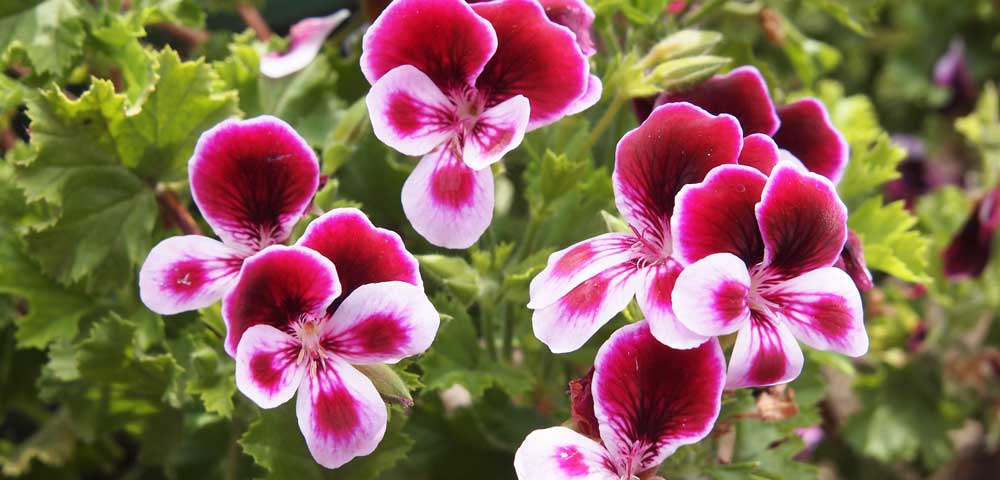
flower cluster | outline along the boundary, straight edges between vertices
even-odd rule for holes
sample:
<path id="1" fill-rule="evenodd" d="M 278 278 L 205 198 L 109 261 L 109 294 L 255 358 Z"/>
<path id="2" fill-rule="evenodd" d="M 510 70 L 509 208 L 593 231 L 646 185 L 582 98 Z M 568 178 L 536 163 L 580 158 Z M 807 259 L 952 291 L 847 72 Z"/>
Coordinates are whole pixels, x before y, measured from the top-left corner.
<path id="1" fill-rule="evenodd" d="M 205 307 L 222 298 L 222 312 L 226 327 L 225 350 L 236 359 L 237 388 L 262 408 L 277 407 L 299 392 L 296 407 L 300 429 L 315 460 L 322 465 L 334 469 L 357 456 L 370 454 L 381 440 L 387 425 L 387 409 L 372 381 L 352 365 L 392 363 L 427 350 L 436 334 L 440 317 L 424 293 L 416 259 L 406 249 L 397 233 L 375 227 L 361 211 L 347 208 L 333 210 L 313 220 L 293 246 L 281 246 L 310 205 L 320 179 L 315 154 L 289 125 L 271 116 L 242 121 L 228 120 L 203 134 L 190 161 L 190 183 L 195 202 L 222 242 L 194 234 L 166 239 L 151 251 L 140 273 L 141 298 L 150 309 L 164 315 Z"/>
<path id="2" fill-rule="evenodd" d="M 375 135 L 386 144 L 404 154 L 423 157 L 402 188 L 403 209 L 415 230 L 436 246 L 465 249 L 474 243 L 491 223 L 494 203 L 494 183 L 490 166 L 520 144 L 526 132 L 553 123 L 564 116 L 584 110 L 600 99 L 601 81 L 590 73 L 586 55 L 594 53 L 588 30 L 594 13 L 582 2 L 537 2 L 533 0 L 500 0 L 470 4 L 462 0 L 397 0 L 387 7 L 364 35 L 361 69 L 373 85 L 366 99 Z"/>

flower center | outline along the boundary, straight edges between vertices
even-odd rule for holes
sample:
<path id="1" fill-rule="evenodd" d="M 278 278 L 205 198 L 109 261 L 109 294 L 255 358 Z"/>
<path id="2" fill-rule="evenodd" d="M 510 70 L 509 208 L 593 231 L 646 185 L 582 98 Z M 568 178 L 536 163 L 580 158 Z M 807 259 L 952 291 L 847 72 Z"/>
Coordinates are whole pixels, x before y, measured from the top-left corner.
<path id="1" fill-rule="evenodd" d="M 671 236 L 669 226 L 666 222 L 661 222 L 660 228 L 656 229 L 645 227 L 641 230 L 635 226 L 630 224 L 629 226 L 638 240 L 632 247 L 638 253 L 640 266 L 653 266 L 658 265 L 666 261 L 672 255 L 672 249 Z"/>
<path id="2" fill-rule="evenodd" d="M 329 353 L 322 344 L 322 331 L 320 327 L 320 319 L 310 316 L 304 316 L 293 324 L 293 333 L 297 337 L 301 344 L 301 349 L 297 361 L 300 363 L 307 360 L 323 360 L 329 356 Z"/>
<path id="3" fill-rule="evenodd" d="M 751 282 L 747 300 L 749 308 L 754 311 L 770 315 L 779 308 L 776 304 L 766 298 L 766 294 L 774 284 L 778 283 L 778 279 L 767 273 L 765 269 L 758 265 L 750 269 Z"/>

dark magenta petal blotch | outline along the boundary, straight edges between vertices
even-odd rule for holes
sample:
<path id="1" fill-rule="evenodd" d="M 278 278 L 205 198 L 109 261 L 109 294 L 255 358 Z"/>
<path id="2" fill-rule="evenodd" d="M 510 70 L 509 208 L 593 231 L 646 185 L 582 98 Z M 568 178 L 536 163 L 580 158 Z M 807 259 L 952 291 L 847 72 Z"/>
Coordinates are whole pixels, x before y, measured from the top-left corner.
<path id="1" fill-rule="evenodd" d="M 800 374 L 804 362 L 802 351 L 791 331 L 779 321 L 755 313 L 738 333 L 728 367 L 726 388 L 760 387 L 789 382 Z"/>
<path id="2" fill-rule="evenodd" d="M 781 128 L 772 136 L 779 147 L 788 151 L 798 159 L 811 171 L 826 177 L 835 183 L 840 180 L 848 162 L 849 148 L 845 139 L 833 125 L 825 107 L 818 99 L 806 98 L 778 107 L 777 112 L 781 121 Z"/>
<path id="3" fill-rule="evenodd" d="M 578 44 L 583 54 L 589 56 L 597 52 L 590 30 L 595 18 L 595 13 L 584 0 L 539 0 L 548 18 L 552 21 L 567 28 L 574 33 Z"/>
<path id="4" fill-rule="evenodd" d="M 684 186 L 677 198 L 677 206 L 671 221 L 675 257 L 686 263 L 693 263 L 709 255 L 717 253 L 730 253 L 739 257 L 752 267 L 763 259 L 763 244 L 755 215 L 755 206 L 760 200 L 767 178 L 758 169 L 739 165 L 723 165 L 711 171 L 703 182 Z"/>
<path id="5" fill-rule="evenodd" d="M 286 332 L 292 332 L 292 323 L 305 318 L 321 318 L 326 315 L 327 307 L 342 293 L 335 266 L 325 257 L 308 248 L 274 245 L 245 260 L 237 285 L 228 292 L 223 300 L 223 317 L 227 325 L 226 351 L 234 356 L 244 330 L 255 325 L 269 325 Z"/>
<path id="6" fill-rule="evenodd" d="M 603 441 L 616 463 L 621 464 L 618 473 L 626 478 L 657 466 L 680 446 L 698 442 L 710 432 L 719 414 L 725 371 L 724 356 L 717 340 L 712 339 L 695 348 L 684 350 L 673 349 L 662 344 L 653 337 L 645 322 L 624 326 L 614 333 L 600 349 L 595 360 L 595 371 L 592 385 L 596 412 Z"/>
<path id="7" fill-rule="evenodd" d="M 474 81 L 497 49 L 497 36 L 490 24 L 474 12 L 467 3 L 461 0 L 397 0 L 390 4 L 366 32 L 363 39 L 363 51 L 360 61 L 362 70 L 369 82 L 374 83 L 392 69 L 404 65 L 412 65 L 429 77 L 447 94 L 449 90 L 463 88 Z"/>
<path id="8" fill-rule="evenodd" d="M 975 204 L 969 217 L 942 253 L 945 272 L 949 277 L 955 279 L 980 276 L 985 269 L 992 255 L 993 241 L 997 228 L 1000 223 L 1000 186 L 990 192 Z"/>
<path id="9" fill-rule="evenodd" d="M 714 116 L 697 107 L 687 103 L 671 103 L 657 108 L 639 127 L 627 133 L 617 145 L 613 183 L 617 207 L 627 222 L 643 237 L 668 233 L 667 227 L 674 208 L 675 196 L 685 184 L 701 182 L 711 169 L 719 165 L 736 163 L 744 137 L 736 118 L 727 115 Z"/>
<path id="10" fill-rule="evenodd" d="M 255 325 L 245 331 L 236 350 L 236 383 L 239 390 L 262 408 L 273 408 L 290 400 L 299 387 L 308 365 L 300 360 L 301 344 L 298 339 L 269 325 Z"/>
<path id="11" fill-rule="evenodd" d="M 329 308 L 329 313 L 333 313 L 337 306 L 358 287 L 368 284 L 393 281 L 399 281 L 422 287 L 417 260 L 407 251 L 400 236 L 392 231 L 374 226 L 364 213 L 354 208 L 341 208 L 332 210 L 312 221 L 296 244 L 317 251 L 332 262 L 335 267 L 343 293 Z"/>
<path id="12" fill-rule="evenodd" d="M 833 265 L 839 259 L 847 237 L 847 210 L 830 181 L 814 173 L 800 171 L 788 163 L 783 163 L 774 169 L 764 189 L 761 203 L 757 206 L 756 215 L 765 247 L 765 264 L 780 276 L 793 277 L 812 270 Z"/>
<path id="13" fill-rule="evenodd" d="M 269 115 L 246 120 L 226 120 L 201 135 L 189 164 L 189 172 L 192 194 L 199 209 L 216 234 L 228 245 L 243 249 L 249 254 L 268 246 L 285 240 L 293 227 L 306 211 L 317 189 L 319 180 L 319 166 L 314 152 L 300 136 L 284 121 Z"/>
<path id="14" fill-rule="evenodd" d="M 779 149 L 771 137 L 763 134 L 753 134 L 745 137 L 738 161 L 739 165 L 744 165 L 752 167 L 758 170 L 765 175 L 769 175 L 780 160 Z"/>
<path id="15" fill-rule="evenodd" d="M 159 314 L 170 315 L 209 306 L 222 298 L 235 282 L 245 255 L 212 238 L 195 235 L 168 237 L 154 247 L 148 255 L 139 273 L 140 297 L 147 308 Z"/>
<path id="16" fill-rule="evenodd" d="M 871 290 L 874 286 L 873 279 L 866 263 L 862 244 L 860 239 L 854 231 L 848 230 L 847 240 L 842 251 L 840 259 L 838 259 L 834 266 L 843 270 L 851 277 L 856 286 L 862 293 Z"/>
<path id="17" fill-rule="evenodd" d="M 613 232 L 600 235 L 573 245 L 565 249 L 553 253 L 549 256 L 546 267 L 530 282 L 528 307 L 534 309 L 546 307 L 565 295 L 579 284 L 616 265 L 636 257 L 633 247 L 638 239 L 630 234 Z"/>
<path id="18" fill-rule="evenodd" d="M 686 91 L 663 93 L 656 101 L 657 105 L 674 102 L 689 102 L 700 107 L 713 114 L 730 114 L 738 119 L 745 135 L 759 133 L 771 136 L 777 131 L 780 123 L 765 81 L 757 69 L 748 65 L 734 70 L 725 75 L 718 75 Z"/>
<path id="19" fill-rule="evenodd" d="M 598 439 L 599 437 L 598 422 L 594 412 L 594 402 L 591 385 L 593 377 L 594 370 L 592 367 L 586 375 L 570 381 L 568 387 L 568 393 L 570 397 L 571 405 L 571 416 L 576 426 L 576 430 L 588 437 Z"/>
<path id="20" fill-rule="evenodd" d="M 472 9 L 492 24 L 498 39 L 496 54 L 492 57 L 475 83 L 476 87 L 487 99 L 487 108 L 520 94 L 528 98 L 530 105 L 529 131 L 554 122 L 570 112 L 576 101 L 586 94 L 589 80 L 589 63 L 577 45 L 574 33 L 548 20 L 541 6 L 535 0 L 496 0 L 490 2 L 473 4 Z"/>
<path id="21" fill-rule="evenodd" d="M 811 271 L 774 287 L 763 293 L 765 299 L 780 307 L 776 310 L 797 339 L 814 348 L 821 350 L 831 350 L 853 357 L 863 355 L 868 349 L 868 337 L 863 324 L 863 311 L 860 293 L 851 278 L 842 270 L 830 267 Z"/>

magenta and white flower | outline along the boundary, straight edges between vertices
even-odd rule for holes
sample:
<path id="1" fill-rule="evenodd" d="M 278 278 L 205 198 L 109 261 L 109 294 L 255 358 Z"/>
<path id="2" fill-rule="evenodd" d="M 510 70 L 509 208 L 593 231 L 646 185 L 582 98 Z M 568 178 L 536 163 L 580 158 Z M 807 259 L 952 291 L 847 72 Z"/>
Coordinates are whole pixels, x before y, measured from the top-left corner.
<path id="1" fill-rule="evenodd" d="M 596 358 L 591 386 L 600 439 L 590 438 L 563 426 L 534 431 L 527 436 L 515 455 L 514 465 L 519 480 L 615 480 L 640 478 L 641 474 L 653 471 L 680 446 L 696 443 L 710 432 L 719 414 L 725 373 L 725 361 L 717 340 L 707 341 L 695 348 L 684 350 L 673 349 L 658 342 L 651 334 L 645 321 L 626 326 L 616 331 L 600 349 Z"/>
<path id="2" fill-rule="evenodd" d="M 688 103 L 672 103 L 657 108 L 642 125 L 626 134 L 617 146 L 613 183 L 617 207 L 634 233 L 607 233 L 581 242 L 550 255 L 546 268 L 531 281 L 529 308 L 533 309 L 534 334 L 556 354 L 578 349 L 602 326 L 636 297 L 654 336 L 674 348 L 690 348 L 702 344 L 708 337 L 691 332 L 675 319 L 671 304 L 671 292 L 682 265 L 673 258 L 670 219 L 674 211 L 675 196 L 685 184 L 700 182 L 715 166 L 737 163 L 743 138 L 738 121 L 730 115 L 714 116 Z"/>
<path id="3" fill-rule="evenodd" d="M 304 69 L 313 61 L 320 51 L 327 37 L 350 16 L 350 11 L 343 9 L 327 16 L 303 19 L 292 26 L 289 32 L 289 48 L 283 52 L 271 52 L 263 56 L 260 61 L 260 70 L 263 75 L 272 78 L 280 78 Z"/>
<path id="4" fill-rule="evenodd" d="M 219 300 L 233 286 L 245 258 L 273 244 L 283 242 L 309 206 L 319 184 L 319 165 L 314 152 L 288 124 L 274 117 L 263 116 L 245 120 L 226 120 L 201 135 L 189 164 L 190 186 L 195 203 L 221 242 L 205 236 L 195 235 L 176 236 L 165 239 L 151 250 L 140 271 L 139 282 L 141 300 L 150 310 L 162 314 L 171 314 L 206 307 Z"/>
<path id="5" fill-rule="evenodd" d="M 714 114 L 731 114 L 739 120 L 745 135 L 758 134 L 772 138 L 780 149 L 782 158 L 788 160 L 795 158 L 810 170 L 826 177 L 835 183 L 841 179 L 849 157 L 849 148 L 845 139 L 832 124 L 825 106 L 818 99 L 806 98 L 775 108 L 765 81 L 757 69 L 749 65 L 734 69 L 726 75 L 718 75 L 685 91 L 663 93 L 656 100 L 656 106 L 673 102 L 690 102 Z"/>
<path id="6" fill-rule="evenodd" d="M 361 69 L 373 86 L 366 100 L 376 137 L 403 154 L 423 157 L 404 185 L 402 195 L 404 211 L 417 232 L 436 245 L 452 248 L 465 248 L 473 244 L 491 223 L 494 203 L 494 187 L 491 166 L 521 142 L 526 131 L 537 129 L 594 103 L 600 95 L 600 81 L 589 74 L 589 65 L 573 31 L 549 20 L 540 4 L 532 0 L 498 0 L 470 5 L 461 0 L 397 0 L 388 6 L 364 35 Z"/>
<path id="7" fill-rule="evenodd" d="M 223 299 L 223 312 L 227 327 L 226 349 L 236 357 L 236 381 L 238 389 L 262 408 L 273 408 L 291 399 L 297 391 L 296 409 L 299 425 L 314 460 L 328 468 L 336 468 L 358 456 L 370 454 L 381 441 L 387 425 L 387 409 L 373 383 L 352 365 L 393 363 L 426 350 L 432 342 L 439 324 L 439 316 L 423 291 L 415 259 L 406 251 L 396 233 L 376 227 L 357 209 L 337 209 L 313 221 L 295 246 L 271 245 L 245 262 L 236 287 Z"/>
<path id="8" fill-rule="evenodd" d="M 789 162 L 780 162 L 768 177 L 752 167 L 728 164 L 714 169 L 702 183 L 685 186 L 677 196 L 677 207 L 671 221 L 675 258 L 686 266 L 676 279 L 672 294 L 673 311 L 682 325 L 697 334 L 710 337 L 738 332 L 728 371 L 727 388 L 763 386 L 787 382 L 799 376 L 804 358 L 796 339 L 816 349 L 836 351 L 851 356 L 862 356 L 868 348 L 860 293 L 848 273 L 832 266 L 838 261 L 847 238 L 847 210 L 829 179 Z"/>

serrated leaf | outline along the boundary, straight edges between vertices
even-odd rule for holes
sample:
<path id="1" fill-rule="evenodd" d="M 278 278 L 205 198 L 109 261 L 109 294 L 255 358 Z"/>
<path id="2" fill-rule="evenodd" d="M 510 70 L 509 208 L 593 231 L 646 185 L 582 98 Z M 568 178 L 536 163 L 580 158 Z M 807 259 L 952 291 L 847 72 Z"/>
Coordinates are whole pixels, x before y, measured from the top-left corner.
<path id="1" fill-rule="evenodd" d="M 870 268 L 883 271 L 903 280 L 913 282 L 926 283 L 932 280 L 928 273 L 928 254 L 930 246 L 929 239 L 913 228 L 917 222 L 916 217 L 906 210 L 902 201 L 884 205 L 881 198 L 875 197 L 866 201 L 853 211 L 848 219 L 848 225 L 858 236 L 861 240 L 867 264 Z"/>
<path id="2" fill-rule="evenodd" d="M 46 421 L 39 430 L 9 453 L 0 456 L 0 470 L 6 476 L 21 476 L 29 471 L 33 460 L 37 460 L 47 465 L 58 466 L 67 461 L 72 454 L 76 443 L 76 437 L 69 411 L 64 409 L 57 412 Z"/>
<path id="3" fill-rule="evenodd" d="M 62 74 L 72 68 L 75 59 L 81 55 L 85 32 L 80 9 L 73 0 L 47 0 L 31 8 L 20 10 L 13 8 L 9 15 L 0 19 L 0 55 L 6 55 L 11 48 L 20 48 L 24 50 L 33 68 L 41 73 Z"/>

